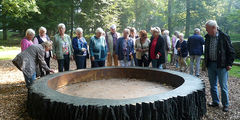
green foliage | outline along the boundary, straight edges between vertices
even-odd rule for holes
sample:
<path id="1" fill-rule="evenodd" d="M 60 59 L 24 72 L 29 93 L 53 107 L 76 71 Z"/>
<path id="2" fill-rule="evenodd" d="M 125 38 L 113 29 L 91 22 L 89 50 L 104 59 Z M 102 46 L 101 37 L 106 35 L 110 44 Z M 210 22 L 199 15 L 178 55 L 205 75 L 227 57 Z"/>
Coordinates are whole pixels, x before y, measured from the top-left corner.
<path id="1" fill-rule="evenodd" d="M 232 44 L 234 49 L 236 53 L 236 58 L 240 59 L 240 42 L 233 42 Z"/>

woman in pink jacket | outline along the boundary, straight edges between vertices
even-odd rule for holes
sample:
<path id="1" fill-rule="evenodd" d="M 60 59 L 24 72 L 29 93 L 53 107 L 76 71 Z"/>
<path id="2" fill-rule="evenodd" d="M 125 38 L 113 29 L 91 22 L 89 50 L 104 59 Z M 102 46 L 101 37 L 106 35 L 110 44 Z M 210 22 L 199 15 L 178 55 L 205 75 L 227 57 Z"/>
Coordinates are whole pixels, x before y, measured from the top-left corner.
<path id="1" fill-rule="evenodd" d="M 23 51 L 33 44 L 33 41 L 32 41 L 35 35 L 35 31 L 32 29 L 27 29 L 25 37 L 22 39 L 21 44 L 21 51 Z"/>

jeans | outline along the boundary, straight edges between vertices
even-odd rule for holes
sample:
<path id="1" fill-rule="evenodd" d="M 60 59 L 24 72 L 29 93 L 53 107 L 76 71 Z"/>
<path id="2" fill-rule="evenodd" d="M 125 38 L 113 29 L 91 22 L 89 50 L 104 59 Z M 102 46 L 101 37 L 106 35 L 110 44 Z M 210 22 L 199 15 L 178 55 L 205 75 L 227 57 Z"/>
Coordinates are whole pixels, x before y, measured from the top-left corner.
<path id="1" fill-rule="evenodd" d="M 123 67 L 127 67 L 131 66 L 132 62 L 131 64 L 131 61 L 125 60 L 120 60 L 119 63 L 120 61 L 120 66 Z"/>
<path id="2" fill-rule="evenodd" d="M 159 63 L 161 62 L 157 59 L 153 59 L 152 62 L 152 67 L 154 68 L 163 69 L 162 64 Z"/>
<path id="3" fill-rule="evenodd" d="M 85 69 L 86 67 L 86 56 L 81 56 L 75 55 L 75 60 L 77 67 L 77 69 Z"/>
<path id="4" fill-rule="evenodd" d="M 175 54 L 173 56 L 173 65 L 176 64 L 176 68 L 178 68 L 178 56 L 179 55 Z"/>
<path id="5" fill-rule="evenodd" d="M 30 78 L 24 74 L 23 73 L 26 84 L 26 86 L 29 90 L 29 88 L 33 83 L 36 79 L 36 73 L 34 73 Z"/>
<path id="6" fill-rule="evenodd" d="M 195 75 L 198 76 L 199 76 L 200 66 L 201 56 L 197 55 L 191 55 L 190 58 L 190 74 L 193 75 L 194 67 L 194 62 L 196 62 L 195 71 Z"/>
<path id="7" fill-rule="evenodd" d="M 64 55 L 64 59 L 59 59 L 57 60 L 58 64 L 58 70 L 59 72 L 63 72 L 63 68 L 65 72 L 66 71 L 69 71 L 70 59 L 69 55 Z"/>
<path id="8" fill-rule="evenodd" d="M 136 58 L 136 53 L 131 54 L 133 55 L 133 59 L 131 61 L 130 66 L 137 66 L 138 64 L 138 62 Z"/>
<path id="9" fill-rule="evenodd" d="M 210 88 L 211 86 L 210 90 L 213 103 L 215 103 L 219 104 L 219 96 L 217 82 L 218 84 L 218 80 L 219 82 L 221 90 L 221 95 L 222 105 L 225 106 L 229 106 L 229 102 L 228 89 L 228 70 L 227 72 L 226 68 L 217 68 L 217 63 L 215 62 L 210 62 L 208 68 L 208 75 L 210 83 Z"/>
<path id="10" fill-rule="evenodd" d="M 91 61 L 91 67 L 94 68 L 101 67 L 105 67 L 105 60 L 103 61 Z"/>

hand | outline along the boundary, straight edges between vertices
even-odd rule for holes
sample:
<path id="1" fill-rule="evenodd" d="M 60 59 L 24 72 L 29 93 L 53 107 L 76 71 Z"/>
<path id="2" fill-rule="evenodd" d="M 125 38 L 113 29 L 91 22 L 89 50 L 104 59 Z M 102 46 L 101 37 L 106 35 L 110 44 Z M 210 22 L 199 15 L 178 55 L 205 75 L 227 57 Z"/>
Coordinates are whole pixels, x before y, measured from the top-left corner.
<path id="1" fill-rule="evenodd" d="M 91 60 L 92 61 L 96 60 L 95 59 L 92 55 Z"/>
<path id="2" fill-rule="evenodd" d="M 176 49 L 179 51 L 182 49 L 180 48 Z"/>
<path id="3" fill-rule="evenodd" d="M 228 71 L 232 69 L 232 66 L 228 66 L 226 67 L 227 71 Z"/>
<path id="4" fill-rule="evenodd" d="M 52 69 L 48 70 L 52 73 L 54 73 L 56 72 Z"/>
<path id="5" fill-rule="evenodd" d="M 53 55 L 53 59 L 57 60 L 56 59 L 56 55 Z"/>
<path id="6" fill-rule="evenodd" d="M 160 57 L 158 53 L 156 56 L 156 59 L 159 59 Z"/>
<path id="7" fill-rule="evenodd" d="M 108 52 L 107 51 L 107 55 L 110 55 L 112 53 Z"/>
<path id="8" fill-rule="evenodd" d="M 86 51 L 86 48 L 84 48 L 80 49 L 84 52 Z"/>

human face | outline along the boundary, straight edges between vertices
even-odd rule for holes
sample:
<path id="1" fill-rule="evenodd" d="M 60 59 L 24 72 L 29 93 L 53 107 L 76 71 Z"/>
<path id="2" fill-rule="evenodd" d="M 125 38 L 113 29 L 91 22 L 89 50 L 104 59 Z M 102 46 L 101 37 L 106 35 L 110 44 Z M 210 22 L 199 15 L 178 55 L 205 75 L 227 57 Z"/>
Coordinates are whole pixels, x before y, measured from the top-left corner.
<path id="1" fill-rule="evenodd" d="M 28 34 L 27 37 L 28 40 L 32 40 L 34 38 L 35 34 Z"/>
<path id="2" fill-rule="evenodd" d="M 59 31 L 60 35 L 64 35 L 65 31 L 65 28 L 61 27 L 60 29 L 59 27 Z"/>
<path id="3" fill-rule="evenodd" d="M 45 36 L 46 34 L 44 30 L 40 30 L 39 33 L 40 36 Z"/>
<path id="4" fill-rule="evenodd" d="M 129 33 L 125 31 L 123 31 L 123 34 L 124 38 L 128 38 L 129 37 Z"/>
<path id="5" fill-rule="evenodd" d="M 181 41 L 183 41 L 183 36 L 181 34 L 179 37 L 180 42 Z"/>
<path id="6" fill-rule="evenodd" d="M 206 30 L 210 36 L 215 36 L 217 31 L 217 28 L 214 26 L 212 26 L 206 25 Z"/>
<path id="7" fill-rule="evenodd" d="M 153 35 L 154 37 L 158 37 L 159 35 L 159 33 L 155 31 L 153 31 Z"/>
<path id="8" fill-rule="evenodd" d="M 116 29 L 111 29 L 113 28 L 110 29 L 111 33 L 116 33 Z"/>
<path id="9" fill-rule="evenodd" d="M 80 32 L 76 32 L 77 37 L 80 38 L 82 37 L 82 33 Z"/>
<path id="10" fill-rule="evenodd" d="M 103 33 L 99 32 L 97 34 L 96 32 L 96 37 L 99 38 L 103 35 L 101 34 Z"/>
<path id="11" fill-rule="evenodd" d="M 49 51 L 52 50 L 52 47 L 48 48 L 50 47 L 45 47 L 45 51 Z"/>

